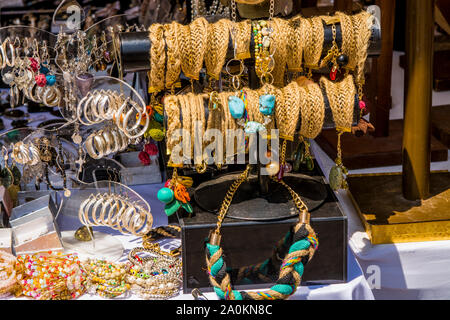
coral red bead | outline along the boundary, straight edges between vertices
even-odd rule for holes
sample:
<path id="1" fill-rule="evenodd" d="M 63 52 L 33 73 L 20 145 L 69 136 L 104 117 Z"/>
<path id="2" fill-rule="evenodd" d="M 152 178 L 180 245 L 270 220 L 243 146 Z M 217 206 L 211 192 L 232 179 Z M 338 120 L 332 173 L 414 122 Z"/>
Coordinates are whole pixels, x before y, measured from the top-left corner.
<path id="1" fill-rule="evenodd" d="M 39 74 L 35 76 L 35 80 L 37 85 L 41 87 L 44 87 L 45 86 L 47 82 L 46 77 L 44 74 Z"/>
<path id="2" fill-rule="evenodd" d="M 30 67 L 33 72 L 37 72 L 39 68 L 39 64 L 36 59 L 32 58 L 28 58 L 30 59 Z"/>
<path id="3" fill-rule="evenodd" d="M 330 72 L 330 78 L 333 82 L 334 81 L 336 80 L 337 70 L 337 69 L 335 70 Z"/>
<path id="4" fill-rule="evenodd" d="M 366 105 L 364 101 L 360 100 L 359 102 L 359 106 L 360 110 L 362 110 L 366 108 Z"/>

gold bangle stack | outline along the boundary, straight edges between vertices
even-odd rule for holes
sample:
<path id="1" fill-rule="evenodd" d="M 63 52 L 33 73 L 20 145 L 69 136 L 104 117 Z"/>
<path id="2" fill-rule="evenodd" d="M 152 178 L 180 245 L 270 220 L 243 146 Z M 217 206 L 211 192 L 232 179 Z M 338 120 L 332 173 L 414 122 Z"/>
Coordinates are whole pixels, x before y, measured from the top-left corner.
<path id="1" fill-rule="evenodd" d="M 94 132 L 87 137 L 85 143 L 86 151 L 92 159 L 100 159 L 110 154 L 123 151 L 127 148 L 131 141 L 121 130 L 114 126 L 110 126 L 95 132 Z"/>
<path id="2" fill-rule="evenodd" d="M 193 126 L 191 122 L 191 106 L 187 95 L 181 95 L 179 97 L 182 121 L 182 142 L 183 152 L 185 151 L 189 153 L 188 155 L 183 154 L 183 164 L 186 160 L 190 161 L 192 154 L 192 147 L 193 149 L 191 138 L 191 132 Z"/>
<path id="3" fill-rule="evenodd" d="M 228 107 L 228 100 L 230 96 L 234 94 L 230 92 L 219 92 L 219 98 L 221 105 L 227 107 L 222 107 L 222 129 L 224 148 L 225 162 L 232 161 L 237 149 L 236 147 L 235 138 L 233 134 L 234 131 L 237 127 L 236 120 L 232 117 Z M 232 145 L 233 146 L 232 150 L 232 154 L 226 154 L 227 150 L 229 150 L 228 145 Z"/>
<path id="4" fill-rule="evenodd" d="M 205 139 L 204 144 L 206 146 L 215 143 L 216 147 L 215 146 L 214 162 L 220 167 L 223 163 L 224 138 L 222 133 L 224 132 L 223 109 L 229 107 L 226 105 L 222 105 L 219 94 L 215 91 L 212 91 L 209 96 L 208 111 L 209 111 L 208 115 L 206 131 L 208 135 Z M 216 135 L 217 131 L 220 132 L 220 135 Z"/>

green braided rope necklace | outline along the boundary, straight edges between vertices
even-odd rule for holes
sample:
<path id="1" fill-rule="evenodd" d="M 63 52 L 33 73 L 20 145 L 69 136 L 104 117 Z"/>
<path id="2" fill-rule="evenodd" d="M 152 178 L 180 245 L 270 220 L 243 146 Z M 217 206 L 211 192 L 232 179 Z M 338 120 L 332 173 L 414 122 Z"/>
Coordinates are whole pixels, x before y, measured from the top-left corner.
<path id="1" fill-rule="evenodd" d="M 286 299 L 294 293 L 299 285 L 304 271 L 304 267 L 313 256 L 318 246 L 318 241 L 314 231 L 309 223 L 309 219 L 310 215 L 306 206 L 296 192 L 293 190 L 282 180 L 272 177 L 273 180 L 282 184 L 290 193 L 299 212 L 299 221 L 285 237 L 279 242 L 282 245 L 289 248 L 280 266 L 280 272 L 276 284 L 266 291 L 241 291 L 233 290 L 231 284 L 231 278 L 226 270 L 226 266 L 223 256 L 223 251 L 220 246 L 221 236 L 220 232 L 221 226 L 235 193 L 241 184 L 248 179 L 250 164 L 246 169 L 234 182 L 229 189 L 220 209 L 216 229 L 211 231 L 206 247 L 206 261 L 210 282 L 219 298 L 227 300 L 265 300 Z M 267 260 L 260 266 L 264 267 L 269 260 Z"/>

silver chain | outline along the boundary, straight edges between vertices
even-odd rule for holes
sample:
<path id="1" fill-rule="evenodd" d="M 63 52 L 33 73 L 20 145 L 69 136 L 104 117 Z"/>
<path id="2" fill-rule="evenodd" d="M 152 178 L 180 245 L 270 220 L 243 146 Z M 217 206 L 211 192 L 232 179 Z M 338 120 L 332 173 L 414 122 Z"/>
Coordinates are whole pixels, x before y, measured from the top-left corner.
<path id="1" fill-rule="evenodd" d="M 269 15 L 269 20 L 272 20 L 274 15 L 274 0 L 270 0 Z"/>
<path id="2" fill-rule="evenodd" d="M 231 0 L 231 10 L 232 28 L 231 30 L 232 34 L 233 40 L 234 58 L 236 58 L 236 29 L 235 27 L 237 15 L 236 17 L 236 4 L 235 0 Z"/>

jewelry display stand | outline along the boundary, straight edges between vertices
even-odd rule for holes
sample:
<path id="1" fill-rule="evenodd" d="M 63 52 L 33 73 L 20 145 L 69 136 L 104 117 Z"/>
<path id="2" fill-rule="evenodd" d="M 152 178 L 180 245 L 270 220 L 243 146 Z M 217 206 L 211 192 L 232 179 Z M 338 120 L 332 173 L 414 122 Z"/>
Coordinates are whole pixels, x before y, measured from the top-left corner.
<path id="1" fill-rule="evenodd" d="M 153 160 L 152 165 L 144 166 L 139 162 L 133 161 L 128 153 L 121 153 L 116 156 L 116 160 L 121 161 L 116 163 L 115 168 L 120 170 L 121 181 L 129 185 L 137 185 L 137 184 L 161 182 L 161 175 L 158 162 Z M 138 107 L 141 111 L 146 109 L 145 103 L 140 94 L 126 82 L 119 79 L 107 76 L 96 76 L 90 79 L 80 80 L 76 80 L 79 88 L 79 101 L 86 95 L 95 91 L 104 90 L 113 91 L 131 99 L 138 103 Z M 85 137 L 95 131 L 97 131 L 106 126 L 113 120 L 106 120 L 99 123 L 88 126 L 80 126 L 80 135 Z M 134 143 L 139 143 L 141 139 L 132 139 Z M 85 145 L 83 142 L 84 155 L 86 154 Z M 138 159 L 137 154 L 133 155 Z M 133 114 L 131 119 L 136 116 Z"/>
<path id="2" fill-rule="evenodd" d="M 67 188 L 69 189 L 74 188 L 70 183 L 75 176 L 76 168 L 77 149 L 70 139 L 70 135 L 74 126 L 69 123 L 65 123 L 58 126 L 51 126 L 50 130 L 45 127 L 37 128 L 17 129 L 28 134 L 21 139 L 24 143 L 31 143 L 37 139 L 46 138 L 49 140 L 49 146 L 55 150 L 58 150 L 58 143 L 56 137 L 57 134 L 61 143 L 62 151 L 64 158 L 64 168 L 68 183 Z M 39 172 L 34 173 L 34 170 L 42 170 L 42 167 L 25 167 L 20 165 L 21 172 L 25 175 L 24 170 L 32 170 L 27 174 L 28 178 L 20 184 L 22 185 L 21 191 L 31 191 L 36 190 L 36 186 L 33 180 Z M 49 175 L 49 179 L 53 187 L 60 188 L 62 187 L 63 183 L 60 173 L 56 172 L 56 168 L 48 167 Z M 46 188 L 49 189 L 48 185 L 43 182 L 39 186 L 41 190 Z"/>
<path id="3" fill-rule="evenodd" d="M 249 181 L 242 183 L 234 196 L 222 226 L 221 248 L 227 253 L 225 260 L 227 266 L 233 268 L 231 274 L 236 288 L 242 289 L 267 287 L 268 283 L 275 282 L 278 269 L 263 275 L 258 272 L 263 262 L 273 254 L 273 244 L 278 242 L 297 221 L 294 216 L 295 207 L 288 192 L 267 177 L 260 174 L 261 164 L 257 164 L 256 172 L 249 176 Z M 303 284 L 321 284 L 347 282 L 347 218 L 316 162 L 314 171 L 301 174 L 286 174 L 284 180 L 305 202 L 311 214 L 311 225 L 320 236 L 320 246 L 302 279 Z M 217 214 L 228 190 L 238 175 L 232 173 L 219 176 L 206 182 L 200 175 L 193 174 L 194 186 L 191 199 L 194 209 L 193 213 L 188 215 L 182 210 L 169 217 L 169 222 L 179 222 L 182 229 L 184 292 L 187 293 L 194 288 L 211 291 L 210 283 L 204 269 L 204 242 L 208 237 L 210 231 L 216 227 Z M 148 32 L 135 32 L 133 33 L 119 33 L 121 60 L 124 71 L 141 71 L 149 69 L 148 55 L 151 48 Z M 381 32 L 379 23 L 374 23 L 368 50 L 368 56 L 378 56 L 381 48 Z M 324 93 L 325 111 L 324 128 L 332 129 L 336 127 L 328 100 Z M 331 26 L 324 25 L 324 43 L 321 57 L 325 56 L 330 48 L 333 39 Z M 240 282 L 238 275 L 243 269 L 253 274 L 253 283 Z M 353 125 L 358 124 L 360 112 L 358 96 L 355 96 Z M 259 88 L 259 80 L 249 71 L 249 88 Z M 340 24 L 336 22 L 336 40 L 338 47 L 342 46 L 342 36 Z M 229 40 L 227 59 L 233 56 L 233 42 Z M 255 43 L 252 35 L 250 51 L 253 57 Z M 192 170 L 188 168 L 181 170 L 180 175 L 185 175 Z M 249 70 L 253 70 L 252 59 L 248 59 Z M 205 102 L 205 118 L 208 119 L 208 108 Z M 203 181 L 198 185 L 194 184 L 197 179 Z M 297 126 L 297 132 L 301 125 L 301 118 Z M 214 170 L 214 166 L 207 171 Z"/>

